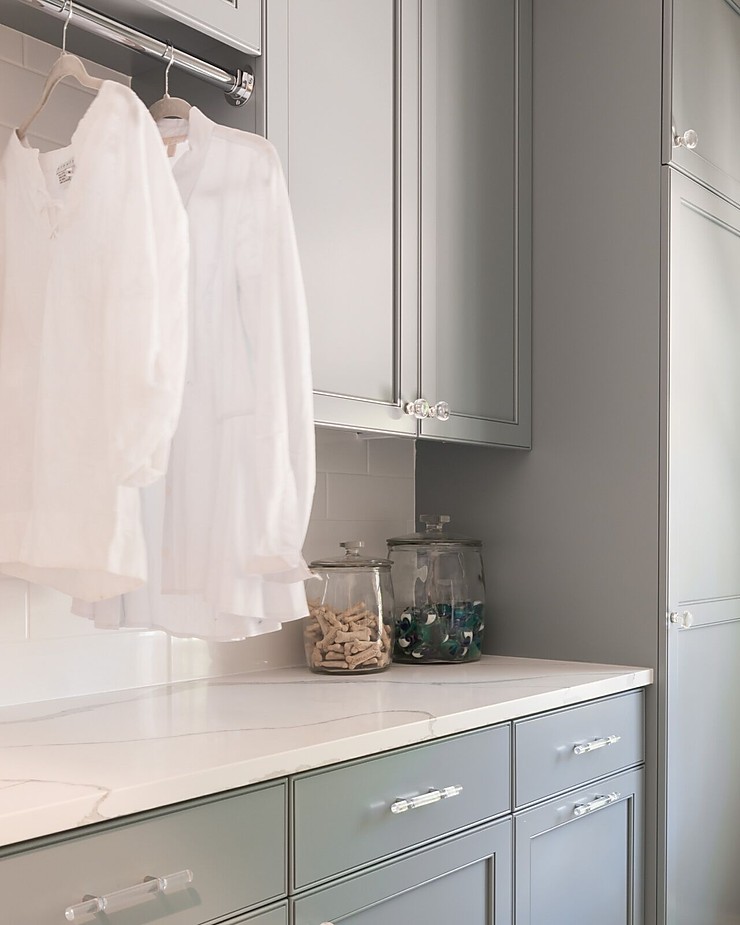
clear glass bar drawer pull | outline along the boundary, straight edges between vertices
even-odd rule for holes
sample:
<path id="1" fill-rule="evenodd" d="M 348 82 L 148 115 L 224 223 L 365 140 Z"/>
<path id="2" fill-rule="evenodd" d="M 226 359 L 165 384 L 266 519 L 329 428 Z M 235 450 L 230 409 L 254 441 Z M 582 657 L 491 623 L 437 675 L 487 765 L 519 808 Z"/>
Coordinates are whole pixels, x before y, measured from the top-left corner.
<path id="1" fill-rule="evenodd" d="M 152 895 L 166 893 L 172 893 L 185 888 L 194 880 L 191 870 L 183 870 L 166 876 L 158 877 L 148 876 L 141 882 L 120 890 L 101 896 L 86 895 L 80 903 L 68 907 L 65 911 L 65 918 L 70 922 L 78 922 L 100 913 L 109 913 L 130 907 Z"/>
<path id="2" fill-rule="evenodd" d="M 412 798 L 408 800 L 404 799 L 400 799 L 391 804 L 391 812 L 395 814 L 399 814 L 411 809 L 415 809 L 450 798 L 458 796 L 463 790 L 463 786 L 450 786 L 445 788 L 432 790 L 428 792 Z"/>
<path id="3" fill-rule="evenodd" d="M 606 737 L 594 740 L 588 743 L 578 744 L 574 746 L 573 751 L 575 755 L 581 755 L 615 744 L 620 741 L 621 736 L 615 735 L 611 735 Z"/>
<path id="4" fill-rule="evenodd" d="M 579 817 L 610 805 L 620 799 L 621 793 L 613 792 L 603 796 L 601 796 L 587 803 L 576 805 L 573 812 L 574 816 Z"/>

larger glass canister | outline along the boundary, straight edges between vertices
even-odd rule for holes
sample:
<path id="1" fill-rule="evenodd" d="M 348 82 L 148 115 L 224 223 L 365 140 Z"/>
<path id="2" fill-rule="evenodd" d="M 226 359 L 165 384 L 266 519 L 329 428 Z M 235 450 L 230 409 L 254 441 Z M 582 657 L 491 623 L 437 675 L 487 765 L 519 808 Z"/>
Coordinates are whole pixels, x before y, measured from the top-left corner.
<path id="1" fill-rule="evenodd" d="M 310 567 L 315 577 L 306 583 L 310 615 L 304 622 L 304 644 L 308 668 L 317 673 L 357 675 L 381 671 L 390 666 L 393 646 L 393 595 L 389 560 L 362 556 L 363 542 L 356 540 L 340 543 L 345 550 L 345 556 L 310 562 Z"/>
<path id="2" fill-rule="evenodd" d="M 388 539 L 389 557 L 391 561 L 395 603 L 395 641 L 393 655 L 395 661 L 405 663 L 471 662 L 480 658 L 485 624 L 484 612 L 485 592 L 481 551 L 482 545 L 479 540 L 448 534 L 444 529 L 450 518 L 445 515 L 422 515 L 420 519 L 426 526 L 422 532 Z"/>

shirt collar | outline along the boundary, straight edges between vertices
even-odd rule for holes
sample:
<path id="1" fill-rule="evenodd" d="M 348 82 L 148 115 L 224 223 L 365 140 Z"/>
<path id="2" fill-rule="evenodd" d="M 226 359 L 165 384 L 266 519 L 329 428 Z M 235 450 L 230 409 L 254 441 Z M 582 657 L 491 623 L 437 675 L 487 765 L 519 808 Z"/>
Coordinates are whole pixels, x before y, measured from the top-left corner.
<path id="1" fill-rule="evenodd" d="M 173 165 L 173 174 L 178 185 L 183 202 L 187 206 L 201 172 L 208 151 L 216 124 L 206 117 L 196 106 L 190 110 L 189 119 L 188 140 L 189 150 Z"/>

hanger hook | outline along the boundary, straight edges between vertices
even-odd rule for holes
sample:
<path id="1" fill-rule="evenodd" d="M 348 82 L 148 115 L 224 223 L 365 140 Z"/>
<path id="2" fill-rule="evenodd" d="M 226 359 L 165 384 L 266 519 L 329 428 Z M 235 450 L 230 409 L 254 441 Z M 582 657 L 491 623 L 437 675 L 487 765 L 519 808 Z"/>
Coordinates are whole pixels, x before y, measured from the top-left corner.
<path id="1" fill-rule="evenodd" d="M 73 0 L 65 0 L 64 4 L 62 8 L 62 12 L 69 7 L 63 28 L 62 39 L 62 53 L 66 53 L 67 33 L 68 27 L 73 14 Z"/>
<path id="2" fill-rule="evenodd" d="M 164 96 L 169 98 L 169 74 L 174 62 L 174 46 L 172 42 L 168 42 L 165 54 L 169 54 L 169 59 L 165 69 L 165 87 Z"/>

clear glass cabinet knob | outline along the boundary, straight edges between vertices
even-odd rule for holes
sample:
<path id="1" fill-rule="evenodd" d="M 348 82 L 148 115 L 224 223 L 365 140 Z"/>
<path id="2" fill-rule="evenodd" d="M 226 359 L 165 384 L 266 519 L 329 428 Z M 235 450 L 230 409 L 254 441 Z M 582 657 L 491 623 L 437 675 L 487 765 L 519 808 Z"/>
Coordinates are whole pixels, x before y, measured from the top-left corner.
<path id="1" fill-rule="evenodd" d="M 434 418 L 444 422 L 450 418 L 450 408 L 448 403 L 444 401 L 440 401 L 433 405 L 429 401 L 424 398 L 420 398 L 412 402 L 407 402 L 404 407 L 405 413 L 413 416 L 420 420 Z"/>
<path id="2" fill-rule="evenodd" d="M 420 398 L 412 402 L 407 402 L 404 409 L 406 414 L 411 415 L 418 419 L 425 419 L 430 416 L 431 408 L 430 404 L 425 398 Z"/>
<path id="3" fill-rule="evenodd" d="M 698 144 L 698 135 L 696 131 L 692 129 L 688 129 L 680 135 L 674 127 L 673 134 L 673 141 L 674 147 L 684 147 L 687 149 L 692 150 L 696 148 Z"/>
<path id="4" fill-rule="evenodd" d="M 435 417 L 440 421 L 447 421 L 450 416 L 450 408 L 448 403 L 444 401 L 439 401 L 434 407 Z"/>

